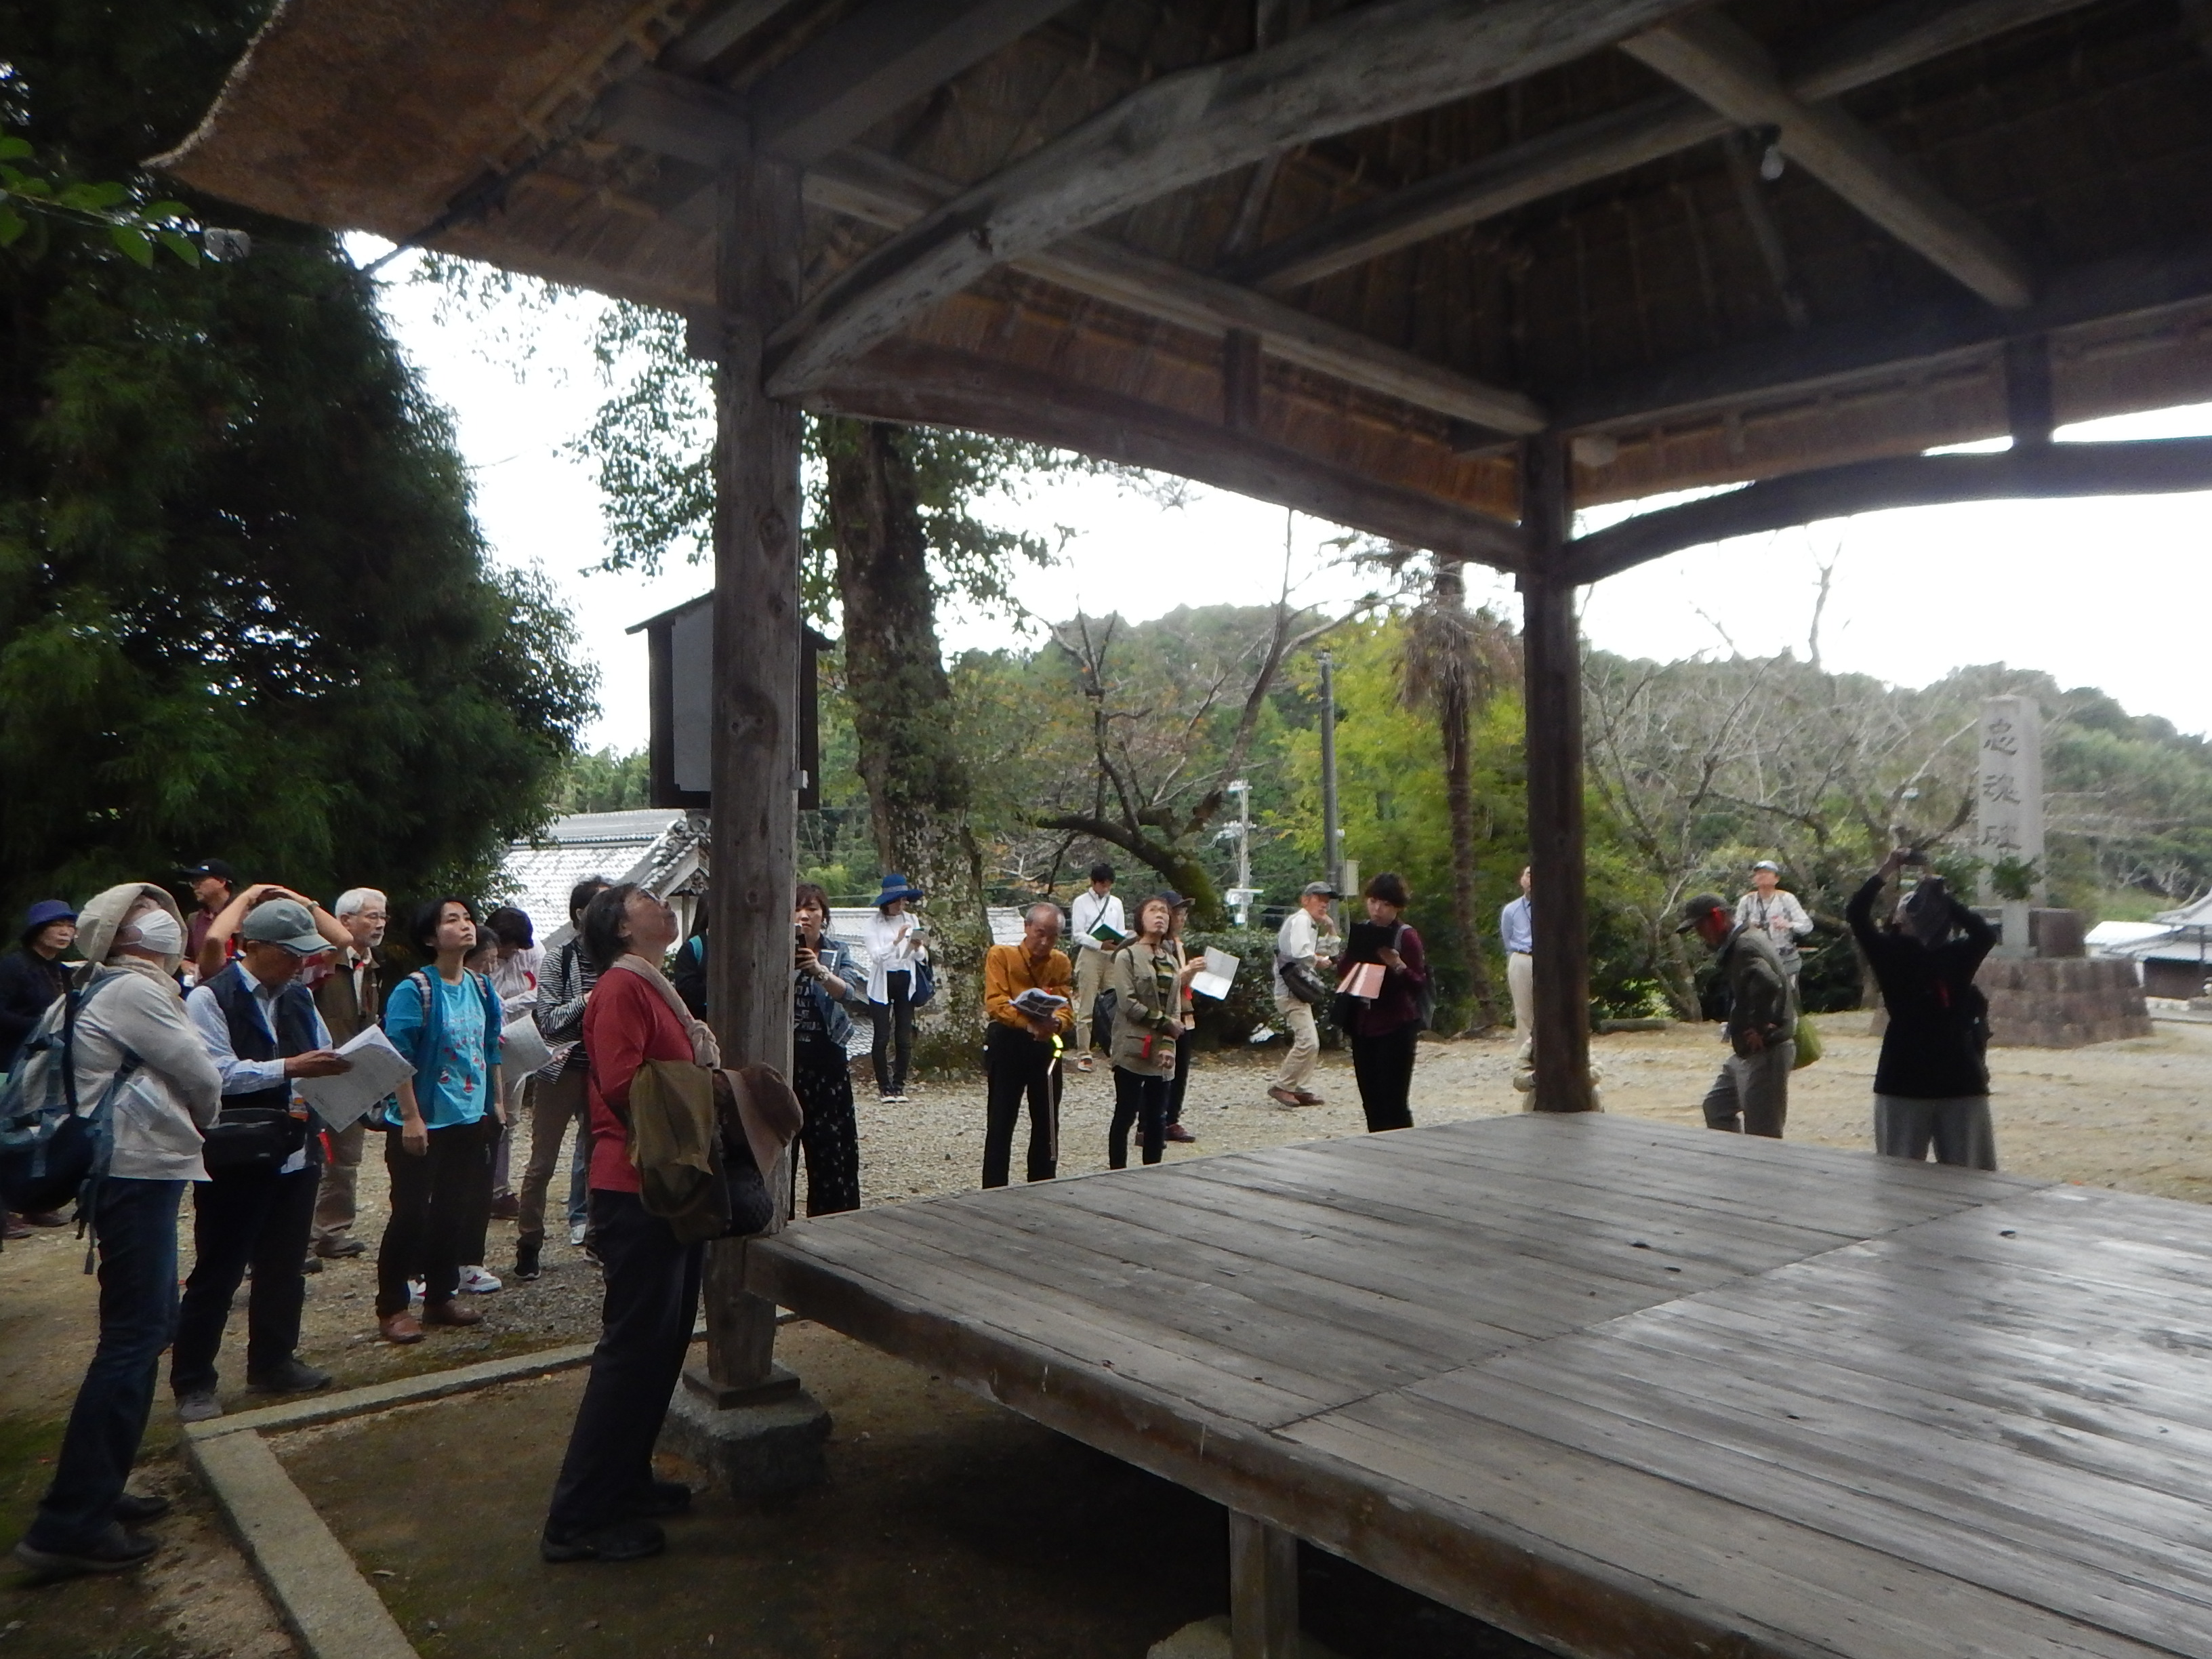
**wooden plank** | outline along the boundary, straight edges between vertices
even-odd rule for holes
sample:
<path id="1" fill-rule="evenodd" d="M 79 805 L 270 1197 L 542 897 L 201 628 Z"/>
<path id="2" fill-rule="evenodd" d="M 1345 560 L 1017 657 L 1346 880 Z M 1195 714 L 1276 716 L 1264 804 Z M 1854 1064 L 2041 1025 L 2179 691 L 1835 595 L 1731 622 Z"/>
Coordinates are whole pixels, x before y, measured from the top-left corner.
<path id="1" fill-rule="evenodd" d="M 997 264 L 1024 257 L 1168 193 L 1306 142 L 1433 107 L 1563 64 L 1691 9 L 1698 0 L 1386 0 L 1323 22 L 1272 47 L 1164 76 L 1012 163 L 864 258 L 817 294 L 775 343 L 781 359 L 770 384 L 782 396 L 811 390 Z"/>
<path id="2" fill-rule="evenodd" d="M 1827 519 L 1897 507 L 2002 499 L 2053 499 L 2099 495 L 2197 492 L 2212 488 L 2212 439 L 2185 438 L 2036 446 L 1996 453 L 1929 455 L 1865 462 L 1784 475 L 1686 504 L 1641 514 L 1569 544 L 1574 580 L 1593 582 L 1676 550 Z"/>
<path id="3" fill-rule="evenodd" d="M 1498 1597 L 1485 1607 L 1468 1605 L 1473 1595 L 1443 1598 L 1557 1651 L 1628 1656 L 1718 1653 L 1850 1656 L 1850 1659 L 2079 1659 L 2089 1654 L 2142 1659 L 2160 1650 L 1797 1524 L 1502 1426 L 1484 1425 L 1437 1403 L 1395 1394 L 1358 1403 L 1279 1431 L 1277 1437 L 1329 1455 L 1408 1491 L 1399 1501 L 1442 1509 L 1473 1536 L 1505 1528 L 1543 1540 L 1546 1551 L 1599 1563 L 1639 1585 L 1638 1597 L 1655 1607 L 1700 1609 L 1728 1634 L 1701 1650 L 1634 1632 L 1603 1647 L 1533 1619 L 1521 1597 Z"/>
<path id="4" fill-rule="evenodd" d="M 1805 102 L 1786 88 L 1763 47 L 1734 22 L 1710 9 L 1623 41 L 1621 50 L 1679 85 L 1741 127 L 1774 127 L 1782 152 L 1900 240 L 1993 305 L 2013 310 L 2027 305 L 2034 295 L 2027 267 L 1975 217 L 1951 202 L 1838 104 Z"/>
<path id="5" fill-rule="evenodd" d="M 1844 1459 L 1805 1424 L 1795 1437 L 1765 1431 L 1721 1408 L 1699 1409 L 1685 1395 L 1609 1383 L 1574 1363 L 1588 1346 L 1571 1340 L 1545 1347 L 1537 1384 L 1479 1366 L 1413 1388 L 1412 1395 L 1465 1414 L 1469 1435 L 1498 1424 L 1619 1466 L 1636 1469 L 2088 1623 L 2179 1652 L 2212 1651 L 2212 1581 L 2187 1563 L 2212 1537 L 2212 1518 L 2196 1507 L 2143 1495 L 2129 1525 L 2107 1518 L 2095 1528 L 1978 1498 L 1971 1481 L 1947 1492 L 1937 1477 L 1967 1472 L 1945 1467 L 1928 1438 L 1899 1439 L 1888 1449 L 1905 1474 L 1889 1474 L 1871 1458 Z M 2039 1495 L 2058 1508 L 2088 1498 L 2085 1478 L 2046 1480 L 2036 1494 L 2017 1468 L 1981 1470 L 2023 1504 Z M 2162 1522 L 2186 1525 L 2179 1538 L 2162 1542 L 2155 1529 Z M 1727 1379 L 1707 1373 L 1707 1388 L 1724 1392 Z"/>
<path id="6" fill-rule="evenodd" d="M 808 407 L 875 419 L 952 426 L 1074 449 L 1093 456 L 1171 472 L 1423 548 L 1503 568 L 1512 568 L 1522 554 L 1516 531 L 1490 514 L 1412 489 L 1379 483 L 1301 451 L 1042 371 L 1020 368 L 969 353 L 896 340 L 876 350 L 808 398 Z"/>
<path id="7" fill-rule="evenodd" d="M 1300 1659 L 1303 1648 L 1298 1620 L 1297 1540 L 1294 1535 L 1239 1511 L 1228 1512 L 1232 1659 Z"/>
<path id="8" fill-rule="evenodd" d="M 1069 0 L 869 0 L 760 80 L 747 102 L 760 149 L 803 167 L 846 145 L 878 123 L 997 52 L 1066 7 Z"/>
<path id="9" fill-rule="evenodd" d="M 1234 270 L 1238 278 L 1277 293 L 1711 141 L 1731 131 L 1729 120 L 1697 101 L 1670 94 L 1610 112 L 1507 148 L 1474 162 L 1360 203 L 1268 246 Z M 1992 36 L 2090 3 L 2084 0 L 1902 0 L 1862 19 L 1812 50 L 1789 78 L 1790 93 L 1808 102 L 1832 98 Z"/>

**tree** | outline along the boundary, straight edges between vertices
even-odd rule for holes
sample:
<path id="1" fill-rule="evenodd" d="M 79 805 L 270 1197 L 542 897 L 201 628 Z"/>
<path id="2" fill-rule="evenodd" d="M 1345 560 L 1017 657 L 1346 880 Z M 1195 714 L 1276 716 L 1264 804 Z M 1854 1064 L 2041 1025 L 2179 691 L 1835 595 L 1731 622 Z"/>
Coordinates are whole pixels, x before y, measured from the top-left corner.
<path id="1" fill-rule="evenodd" d="M 650 779 L 649 752 L 643 750 L 624 754 L 606 747 L 596 751 L 580 751 L 570 757 L 553 800 L 553 810 L 561 815 L 639 810 L 649 806 Z"/>
<path id="2" fill-rule="evenodd" d="M 569 662 L 568 625 L 536 583 L 492 569 L 469 515 L 467 483 L 443 414 L 425 400 L 331 235 L 246 215 L 252 258 L 191 269 L 171 260 L 150 270 L 101 235 L 24 237 L 0 259 L 0 688 L 1 863 L 9 903 L 134 876 L 155 879 L 210 854 L 313 890 L 371 879 L 398 893 L 486 876 L 507 840 L 533 830 L 589 704 L 590 680 Z M 117 179 L 149 206 L 165 194 L 136 164 L 182 137 L 211 100 L 265 9 L 238 0 L 129 0 L 71 7 L 0 0 L 0 118 L 34 143 L 58 176 Z"/>

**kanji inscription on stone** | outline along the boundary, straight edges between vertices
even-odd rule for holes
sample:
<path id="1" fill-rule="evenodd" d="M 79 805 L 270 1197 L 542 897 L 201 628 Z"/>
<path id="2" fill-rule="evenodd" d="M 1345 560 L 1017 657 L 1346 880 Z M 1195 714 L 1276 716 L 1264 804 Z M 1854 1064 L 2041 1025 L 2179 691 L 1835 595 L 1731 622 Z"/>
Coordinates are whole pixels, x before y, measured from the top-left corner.
<path id="1" fill-rule="evenodd" d="M 1984 699 L 1979 729 L 1977 853 L 1989 866 L 2007 859 L 2035 863 L 2041 872 L 2045 850 L 2039 706 L 2033 697 L 2001 696 Z M 1984 875 L 1984 899 L 1995 899 Z"/>

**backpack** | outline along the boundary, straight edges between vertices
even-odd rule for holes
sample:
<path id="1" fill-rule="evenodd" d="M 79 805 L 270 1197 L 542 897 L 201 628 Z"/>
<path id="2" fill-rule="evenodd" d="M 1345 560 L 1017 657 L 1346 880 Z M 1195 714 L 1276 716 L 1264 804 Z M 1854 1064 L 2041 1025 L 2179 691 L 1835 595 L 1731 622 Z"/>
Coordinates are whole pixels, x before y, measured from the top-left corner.
<path id="1" fill-rule="evenodd" d="M 413 982 L 423 1006 L 423 1020 L 416 1036 L 413 1053 L 404 1055 L 414 1066 L 418 1079 L 435 1077 L 435 1060 L 444 1036 L 442 999 L 433 994 L 428 969 L 417 969 L 407 975 L 403 983 Z M 469 970 L 464 981 L 474 981 L 485 1006 L 486 1072 L 500 1062 L 504 1012 L 487 977 Z M 386 1097 L 379 1109 L 381 1121 L 372 1126 L 396 1131 L 402 1127 L 403 1119 L 396 1095 Z M 393 1000 L 387 995 L 379 1024 L 386 1024 Z M 492 1103 L 486 1101 L 485 1115 L 491 1115 Z M 423 1114 L 426 1123 L 430 1115 L 427 1108 Z"/>
<path id="2" fill-rule="evenodd" d="M 16 1065 L 0 1090 L 0 1206 L 28 1214 L 51 1210 L 74 1197 L 88 1229 L 98 1184 L 108 1170 L 113 1146 L 112 1112 L 116 1097 L 142 1062 L 126 1049 L 122 1062 L 88 1111 L 82 1109 L 76 1086 L 74 1036 L 76 1019 L 97 994 L 127 970 L 108 969 L 97 973 L 82 987 L 74 987 L 48 1009 L 22 1046 Z M 86 1272 L 92 1271 L 89 1249 Z"/>

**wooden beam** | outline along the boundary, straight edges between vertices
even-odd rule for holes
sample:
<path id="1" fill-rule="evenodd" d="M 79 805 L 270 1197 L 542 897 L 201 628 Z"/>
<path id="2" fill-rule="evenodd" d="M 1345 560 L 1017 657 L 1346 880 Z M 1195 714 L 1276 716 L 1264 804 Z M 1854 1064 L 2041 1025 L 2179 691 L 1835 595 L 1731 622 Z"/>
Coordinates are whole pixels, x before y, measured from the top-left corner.
<path id="1" fill-rule="evenodd" d="M 1589 583 L 1683 549 L 1869 511 L 1973 501 L 2212 491 L 2212 438 L 2027 445 L 2002 453 L 1912 456 L 1819 469 L 1770 478 L 1728 493 L 1638 515 L 1567 544 L 1567 568 L 1572 583 Z"/>
<path id="2" fill-rule="evenodd" d="M 736 0 L 694 21 L 684 33 L 663 51 L 656 62 L 662 69 L 688 72 L 702 70 L 773 18 L 793 6 L 797 0 Z"/>
<path id="3" fill-rule="evenodd" d="M 1270 1525 L 1256 1517 L 1232 1509 L 1228 1511 L 1231 1640 L 1231 1659 L 1300 1659 L 1303 1645 L 1298 1617 L 1298 1553 L 1297 1535 Z"/>
<path id="4" fill-rule="evenodd" d="M 842 148 L 882 120 L 1010 44 L 1067 5 L 1071 0 L 870 0 L 760 80 L 749 99 L 757 143 L 766 151 L 805 166 Z"/>
<path id="5" fill-rule="evenodd" d="M 1965 295 L 1844 321 L 1816 325 L 1798 334 L 1750 338 L 1605 382 L 1560 390 L 1553 401 L 1553 419 L 1571 432 L 1602 428 L 1625 433 L 1664 420 L 1852 386 L 1886 375 L 1930 370 L 1988 353 L 2009 337 L 2055 332 L 2212 302 L 2212 240 L 2154 256 L 2134 255 L 2057 272 L 2047 279 L 2035 304 L 2016 313 L 1995 313 Z"/>
<path id="6" fill-rule="evenodd" d="M 777 337 L 771 388 L 782 396 L 815 386 L 996 265 L 1039 252 L 1073 234 L 1175 191 L 1310 140 L 1425 110 L 1539 72 L 1685 13 L 1701 0 L 1380 0 L 1259 52 L 1163 76 L 981 182 L 827 284 Z"/>
<path id="7" fill-rule="evenodd" d="M 2004 359 L 2008 428 L 2014 447 L 2051 444 L 2055 426 L 2049 337 L 2039 333 L 2007 341 Z"/>
<path id="8" fill-rule="evenodd" d="M 2010 310 L 2026 307 L 2034 295 L 2025 264 L 1976 218 L 1949 201 L 1838 104 L 1806 102 L 1784 84 L 1764 47 L 1718 11 L 1707 11 L 1624 41 L 1622 51 L 1678 84 L 1739 126 L 1775 128 L 1783 153 L 1900 240 L 1993 305 Z"/>
<path id="9" fill-rule="evenodd" d="M 1547 434 L 1522 441 L 1522 489 L 1525 564 L 1518 580 L 1523 605 L 1524 710 L 1534 998 L 1534 1106 L 1542 1111 L 1585 1111 L 1593 1108 L 1589 1072 L 1588 941 L 1583 799 L 1583 676 L 1573 586 L 1564 559 L 1571 510 L 1566 441 L 1559 434 Z"/>
<path id="10" fill-rule="evenodd" d="M 1255 335 L 1243 330 L 1231 330 L 1223 338 L 1223 422 L 1232 430 L 1247 434 L 1259 428 L 1262 384 L 1261 339 Z"/>
<path id="11" fill-rule="evenodd" d="M 800 616 L 799 592 L 801 411 L 769 398 L 765 383 L 765 342 L 772 327 L 798 303 L 802 221 L 799 171 L 784 162 L 739 155 L 724 171 L 715 251 L 720 349 L 715 377 L 714 666 L 708 968 L 710 1012 L 726 1066 L 763 1061 L 790 1074 L 793 1008 L 789 918 L 795 875 Z M 743 1291 L 741 1243 L 724 1240 L 710 1248 L 707 1271 L 709 1376 L 718 1388 L 743 1389 L 767 1382 L 773 1346 L 774 1306 Z"/>
<path id="12" fill-rule="evenodd" d="M 1042 371 L 1021 368 L 948 348 L 900 340 L 888 343 L 809 396 L 809 406 L 825 411 L 907 423 L 950 426 L 1060 447 L 1099 458 L 1174 474 L 1282 505 L 1380 537 L 1510 571 L 1520 567 L 1522 550 L 1519 529 L 1491 514 L 1401 486 L 1382 483 L 1282 445 Z"/>
<path id="13" fill-rule="evenodd" d="M 1231 273 L 1274 293 L 1301 286 L 1333 273 L 1710 141 L 1729 130 L 1728 119 L 1694 100 L 1668 94 L 1572 125 L 1355 206 L 1264 248 Z M 1985 39 L 2093 3 L 2084 0 L 1899 0 L 1820 44 L 1790 76 L 1790 92 L 1808 102 L 1832 98 Z"/>

